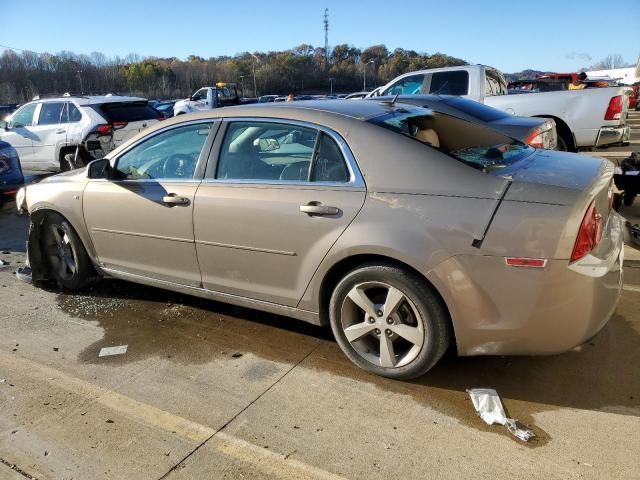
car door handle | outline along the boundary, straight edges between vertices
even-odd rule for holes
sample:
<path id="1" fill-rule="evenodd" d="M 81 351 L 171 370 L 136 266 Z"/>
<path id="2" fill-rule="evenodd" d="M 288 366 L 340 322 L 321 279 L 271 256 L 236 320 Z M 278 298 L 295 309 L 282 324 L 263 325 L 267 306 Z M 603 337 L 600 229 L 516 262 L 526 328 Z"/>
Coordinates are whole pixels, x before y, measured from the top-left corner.
<path id="1" fill-rule="evenodd" d="M 62 129 L 59 129 L 54 133 L 58 134 L 62 134 L 66 133 L 66 130 Z"/>
<path id="2" fill-rule="evenodd" d="M 190 204 L 190 200 L 188 198 L 180 196 L 174 193 L 171 193 L 164 196 L 163 195 L 162 202 L 170 206 L 187 206 Z"/>
<path id="3" fill-rule="evenodd" d="M 308 204 L 299 206 L 300 211 L 309 215 L 310 216 L 339 215 L 340 209 L 336 207 L 323 205 L 321 202 L 309 202 Z"/>

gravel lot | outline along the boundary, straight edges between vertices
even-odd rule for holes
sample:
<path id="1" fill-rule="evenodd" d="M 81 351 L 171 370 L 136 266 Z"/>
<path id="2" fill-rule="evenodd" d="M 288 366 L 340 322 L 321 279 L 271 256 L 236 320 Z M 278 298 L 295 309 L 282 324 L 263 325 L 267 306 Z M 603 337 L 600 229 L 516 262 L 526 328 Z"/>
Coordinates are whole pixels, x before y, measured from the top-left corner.
<path id="1" fill-rule="evenodd" d="M 39 289 L 17 281 L 13 272 L 24 260 L 24 238 L 28 219 L 6 209 L 0 215 L 0 258 L 10 263 L 0 268 L 0 478 L 134 478 L 138 479 L 225 478 L 458 478 L 633 479 L 640 471 L 640 261 L 627 254 L 625 289 L 617 312 L 601 333 L 587 344 L 561 356 L 461 358 L 449 354 L 432 372 L 414 382 L 397 382 L 364 374 L 345 359 L 328 331 L 280 317 L 118 281 L 103 281 L 91 290 L 75 295 Z M 488 387 L 497 389 L 510 415 L 534 430 L 536 438 L 526 444 L 514 438 L 502 426 L 487 426 L 476 416 L 465 388 Z M 129 345 L 124 355 L 98 357 L 101 347 Z M 625 214 L 640 219 L 639 199 Z"/>

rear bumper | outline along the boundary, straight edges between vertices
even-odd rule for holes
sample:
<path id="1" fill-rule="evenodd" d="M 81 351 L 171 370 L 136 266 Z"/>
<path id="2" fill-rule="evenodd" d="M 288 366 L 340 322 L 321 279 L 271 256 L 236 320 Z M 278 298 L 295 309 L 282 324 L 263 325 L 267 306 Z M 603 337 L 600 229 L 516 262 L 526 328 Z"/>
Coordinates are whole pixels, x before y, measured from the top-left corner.
<path id="1" fill-rule="evenodd" d="M 596 140 L 596 147 L 605 146 L 620 143 L 628 142 L 630 138 L 630 126 L 621 126 L 617 127 L 602 127 L 599 131 Z"/>
<path id="2" fill-rule="evenodd" d="M 623 279 L 622 275 L 624 220 L 619 215 L 611 213 L 605 234 L 598 250 L 571 265 L 567 260 L 549 260 L 543 269 L 508 267 L 503 257 L 472 255 L 454 257 L 441 264 L 428 276 L 442 295 L 451 313 L 459 354 L 464 356 L 481 355 L 530 355 L 562 353 L 582 344 L 599 332 L 613 315 L 622 291 Z"/>

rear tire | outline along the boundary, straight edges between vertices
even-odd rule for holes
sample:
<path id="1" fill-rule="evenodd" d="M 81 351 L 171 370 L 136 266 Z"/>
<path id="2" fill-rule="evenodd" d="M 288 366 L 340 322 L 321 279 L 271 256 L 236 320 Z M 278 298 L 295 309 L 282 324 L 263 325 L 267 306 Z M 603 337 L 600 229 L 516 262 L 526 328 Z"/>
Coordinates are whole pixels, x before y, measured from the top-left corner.
<path id="1" fill-rule="evenodd" d="M 69 222 L 62 215 L 55 213 L 49 213 L 44 220 L 42 227 L 41 246 L 44 258 L 48 265 L 52 277 L 57 281 L 58 285 L 66 289 L 75 290 L 84 288 L 95 279 L 96 274 L 90 259 L 79 237 Z"/>
<path id="2" fill-rule="evenodd" d="M 451 336 L 448 313 L 441 300 L 423 280 L 412 272 L 387 264 L 367 264 L 352 270 L 336 285 L 330 300 L 329 310 L 331 327 L 338 344 L 347 357 L 362 369 L 375 374 L 394 379 L 410 379 L 424 374 L 441 358 L 450 344 Z"/>
<path id="3" fill-rule="evenodd" d="M 563 137 L 559 135 L 557 137 L 557 150 L 560 151 L 569 151 L 567 143 Z"/>

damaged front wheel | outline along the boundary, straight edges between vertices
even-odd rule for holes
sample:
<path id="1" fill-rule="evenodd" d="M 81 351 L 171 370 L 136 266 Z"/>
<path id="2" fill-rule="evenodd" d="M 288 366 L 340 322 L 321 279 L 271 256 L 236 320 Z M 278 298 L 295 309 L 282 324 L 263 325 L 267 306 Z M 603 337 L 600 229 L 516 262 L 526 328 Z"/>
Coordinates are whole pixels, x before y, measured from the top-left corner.
<path id="1" fill-rule="evenodd" d="M 92 279 L 94 275 L 94 269 L 83 245 L 76 232 L 66 219 L 57 213 L 51 213 L 44 219 L 41 241 L 41 246 L 44 253 L 45 260 L 48 264 L 51 276 L 64 288 L 73 290 L 85 287 Z"/>

